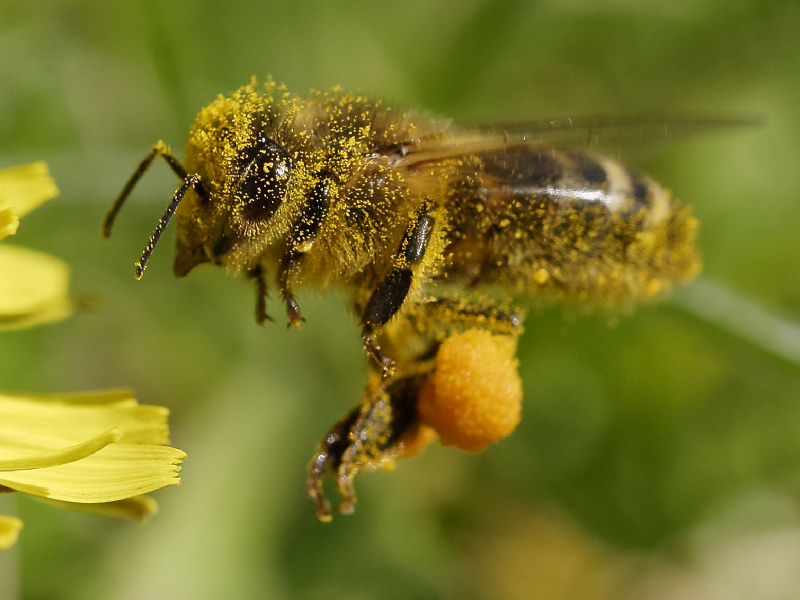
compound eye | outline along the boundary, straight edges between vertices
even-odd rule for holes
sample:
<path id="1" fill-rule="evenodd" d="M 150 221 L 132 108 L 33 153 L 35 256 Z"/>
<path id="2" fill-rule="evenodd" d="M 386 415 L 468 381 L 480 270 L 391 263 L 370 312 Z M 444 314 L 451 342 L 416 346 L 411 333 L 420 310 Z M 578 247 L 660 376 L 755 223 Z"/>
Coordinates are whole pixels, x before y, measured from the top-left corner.
<path id="1" fill-rule="evenodd" d="M 285 197 L 293 166 L 291 158 L 285 150 L 272 139 L 262 136 L 255 145 L 244 152 L 242 159 L 242 169 L 238 182 L 237 196 L 243 202 L 242 215 L 246 220 L 253 222 L 267 220 L 275 213 Z"/>

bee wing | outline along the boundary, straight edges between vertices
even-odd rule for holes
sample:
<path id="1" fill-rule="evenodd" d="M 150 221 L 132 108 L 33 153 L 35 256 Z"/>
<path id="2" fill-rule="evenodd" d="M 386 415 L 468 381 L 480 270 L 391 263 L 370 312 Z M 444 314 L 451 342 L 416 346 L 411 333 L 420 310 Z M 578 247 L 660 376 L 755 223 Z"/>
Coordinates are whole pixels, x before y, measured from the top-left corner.
<path id="1" fill-rule="evenodd" d="M 395 166 L 411 169 L 469 154 L 491 154 L 509 151 L 518 152 L 536 148 L 551 148 L 583 152 L 619 152 L 623 149 L 632 150 L 654 149 L 702 133 L 763 124 L 761 120 L 754 117 L 640 114 L 636 115 L 601 115 L 489 125 L 437 133 L 378 149 L 375 154 L 392 157 Z"/>

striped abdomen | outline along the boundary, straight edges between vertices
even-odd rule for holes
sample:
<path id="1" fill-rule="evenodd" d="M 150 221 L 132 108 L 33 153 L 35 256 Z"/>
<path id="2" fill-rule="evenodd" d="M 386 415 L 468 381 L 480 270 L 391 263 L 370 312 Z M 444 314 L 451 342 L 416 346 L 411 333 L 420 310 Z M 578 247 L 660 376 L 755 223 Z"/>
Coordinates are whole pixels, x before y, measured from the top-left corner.
<path id="1" fill-rule="evenodd" d="M 473 286 L 502 285 L 520 293 L 613 301 L 654 294 L 671 282 L 692 277 L 700 267 L 694 246 L 697 224 L 688 207 L 684 207 L 655 182 L 628 170 L 611 159 L 523 147 L 477 157 L 471 167 L 461 169 L 461 175 L 452 186 L 448 204 L 451 221 L 446 267 L 442 275 L 445 281 Z"/>

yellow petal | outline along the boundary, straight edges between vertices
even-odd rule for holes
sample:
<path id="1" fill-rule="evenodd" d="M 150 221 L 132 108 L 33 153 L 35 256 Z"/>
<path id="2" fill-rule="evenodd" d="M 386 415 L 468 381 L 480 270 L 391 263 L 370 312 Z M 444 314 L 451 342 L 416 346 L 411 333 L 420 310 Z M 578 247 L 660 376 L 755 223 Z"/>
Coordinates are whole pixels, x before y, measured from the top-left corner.
<path id="1" fill-rule="evenodd" d="M 83 442 L 107 430 L 118 427 L 122 433 L 120 441 L 133 444 L 151 444 L 160 445 L 169 443 L 167 420 L 169 415 L 168 409 L 150 405 L 140 405 L 128 391 L 112 390 L 111 391 L 65 395 L 17 395 L 0 393 L 0 458 L 4 458 L 2 451 L 6 448 L 22 451 L 28 449 L 57 450 L 69 445 Z"/>
<path id="2" fill-rule="evenodd" d="M 62 319 L 70 313 L 72 307 L 68 291 L 69 270 L 66 264 L 55 258 L 39 252 L 6 244 L 0 246 L 0 330 L 14 329 Z"/>
<path id="3" fill-rule="evenodd" d="M 111 390 L 99 392 L 79 394 L 32 396 L 0 394 L 0 461 L 26 459 L 60 451 L 67 447 L 89 449 L 92 444 L 100 446 L 100 434 L 116 427 L 121 434 L 120 442 L 108 444 L 89 456 L 64 464 L 29 470 L 0 473 L 0 485 L 37 496 L 70 502 L 100 503 L 117 501 L 144 494 L 162 487 L 179 483 L 180 462 L 186 457 L 182 451 L 162 445 L 168 443 L 167 410 L 161 407 L 141 405 L 127 391 Z"/>
<path id="4" fill-rule="evenodd" d="M 41 394 L 25 394 L 27 395 L 4 394 L 0 391 L 0 398 L 15 398 L 32 400 L 38 402 L 49 402 L 56 401 L 68 404 L 83 405 L 104 405 L 116 403 L 120 401 L 127 401 L 134 400 L 134 404 L 138 404 L 133 397 L 133 391 L 129 388 L 116 388 L 114 389 L 91 390 L 75 392 L 64 392 Z"/>
<path id="5" fill-rule="evenodd" d="M 47 165 L 43 161 L 32 164 L 0 170 L 0 209 L 14 208 L 17 216 L 21 217 L 37 207 L 47 200 L 56 197 L 58 193 L 58 189 L 50 177 Z"/>
<path id="6" fill-rule="evenodd" d="M 93 455 L 72 463 L 37 470 L 12 472 L 0 474 L 0 484 L 24 493 L 70 502 L 93 503 L 110 502 L 148 493 L 166 486 L 179 484 L 180 463 L 185 457 L 185 453 L 172 447 L 116 443 L 107 446 Z"/>
<path id="7" fill-rule="evenodd" d="M 0 550 L 7 549 L 15 544 L 18 538 L 20 530 L 22 529 L 23 525 L 22 521 L 18 518 L 0 515 Z"/>
<path id="8" fill-rule="evenodd" d="M 111 443 L 116 442 L 121 438 L 121 432 L 115 428 L 84 442 L 76 444 L 60 450 L 39 453 L 27 456 L 20 456 L 13 458 L 0 459 L 0 472 L 39 469 L 65 464 L 88 457 Z M 9 454 L 9 450 L 5 448 L 0 448 L 0 456 Z"/>
<path id="9" fill-rule="evenodd" d="M 67 502 L 39 497 L 35 497 L 38 501 L 58 507 L 85 513 L 118 518 L 124 518 L 141 521 L 158 511 L 158 503 L 148 496 L 143 495 L 112 502 L 90 504 Z"/>
<path id="10" fill-rule="evenodd" d="M 19 220 L 15 208 L 10 208 L 0 209 L 0 240 L 1 240 L 8 236 L 16 233 L 19 224 Z"/>

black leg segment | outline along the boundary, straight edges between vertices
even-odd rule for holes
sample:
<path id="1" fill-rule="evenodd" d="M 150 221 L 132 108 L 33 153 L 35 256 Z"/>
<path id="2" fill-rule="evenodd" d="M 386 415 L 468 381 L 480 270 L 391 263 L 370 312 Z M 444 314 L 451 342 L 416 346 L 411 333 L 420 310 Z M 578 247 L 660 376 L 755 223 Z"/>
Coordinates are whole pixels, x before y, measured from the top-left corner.
<path id="1" fill-rule="evenodd" d="M 414 275 L 413 268 L 422 262 L 435 224 L 435 219 L 431 214 L 435 209 L 435 203 L 430 200 L 425 200 L 408 227 L 402 241 L 391 270 L 380 282 L 371 295 L 362 314 L 362 337 L 367 351 L 374 356 L 383 369 L 384 375 L 390 374 L 395 363 L 382 352 L 375 339 L 375 330 L 384 325 L 400 310 L 412 286 Z"/>
<path id="2" fill-rule="evenodd" d="M 255 280 L 256 286 L 256 320 L 258 324 L 263 324 L 266 320 L 273 321 L 272 317 L 267 313 L 266 304 L 266 299 L 268 295 L 268 290 L 262 266 L 259 265 L 248 272 L 248 276 Z"/>
<path id="3" fill-rule="evenodd" d="M 278 276 L 278 281 L 282 296 L 286 304 L 289 325 L 299 325 L 303 320 L 299 307 L 291 289 L 291 281 L 303 256 L 310 248 L 316 238 L 329 210 L 330 202 L 329 183 L 323 174 L 309 197 L 303 212 L 293 228 L 287 250 L 280 264 Z"/>
<path id="4" fill-rule="evenodd" d="M 409 268 L 400 268 L 394 267 L 390 272 L 379 284 L 372 294 L 365 308 L 362 318 L 362 322 L 365 326 L 369 325 L 374 328 L 384 325 L 401 307 L 410 289 L 413 277 L 413 271 Z"/>
<path id="5" fill-rule="evenodd" d="M 401 250 L 402 258 L 408 266 L 414 266 L 419 264 L 422 260 L 425 254 L 426 249 L 435 224 L 435 220 L 429 213 L 435 209 L 435 204 L 431 201 L 426 200 L 417 215 L 415 221 L 409 229 L 405 237 L 401 246 Z"/>

